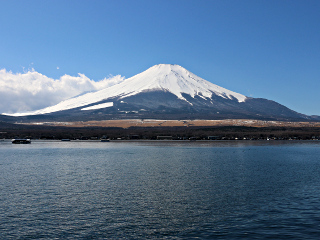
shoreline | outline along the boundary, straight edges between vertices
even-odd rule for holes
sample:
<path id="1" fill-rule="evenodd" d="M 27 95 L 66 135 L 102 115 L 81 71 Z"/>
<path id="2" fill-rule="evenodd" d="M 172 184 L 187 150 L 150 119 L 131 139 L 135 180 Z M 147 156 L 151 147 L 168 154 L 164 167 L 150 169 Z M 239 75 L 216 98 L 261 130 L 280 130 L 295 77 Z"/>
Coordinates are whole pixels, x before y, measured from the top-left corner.
<path id="1" fill-rule="evenodd" d="M 230 127 L 234 126 L 241 127 L 253 127 L 257 128 L 270 127 L 311 127 L 320 128 L 320 122 L 306 122 L 298 121 L 300 122 L 286 121 L 269 121 L 263 120 L 241 119 L 210 120 L 176 120 L 154 119 L 118 119 L 116 120 L 87 121 L 61 122 L 42 122 L 20 123 L 15 123 L 18 124 L 33 126 L 45 126 L 68 127 L 72 128 L 75 127 L 117 127 L 126 129 L 132 127 L 198 127 Z"/>

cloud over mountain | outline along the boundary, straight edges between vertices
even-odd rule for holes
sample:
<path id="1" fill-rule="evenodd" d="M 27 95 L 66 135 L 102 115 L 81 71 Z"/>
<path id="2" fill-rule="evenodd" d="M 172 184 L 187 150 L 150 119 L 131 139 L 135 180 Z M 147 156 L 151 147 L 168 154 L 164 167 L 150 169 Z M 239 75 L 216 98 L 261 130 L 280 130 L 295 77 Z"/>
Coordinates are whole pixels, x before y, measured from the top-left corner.
<path id="1" fill-rule="evenodd" d="M 108 77 L 96 82 L 96 81 L 90 79 L 83 74 L 78 73 L 78 76 L 63 75 L 58 79 L 52 79 L 38 72 L 33 69 L 24 73 L 13 73 L 4 69 L 0 69 L 0 113 L 12 113 L 24 111 L 30 111 L 50 106 L 69 98 L 80 94 L 86 91 L 97 91 L 102 89 L 120 83 L 125 79 L 120 75 Z"/>

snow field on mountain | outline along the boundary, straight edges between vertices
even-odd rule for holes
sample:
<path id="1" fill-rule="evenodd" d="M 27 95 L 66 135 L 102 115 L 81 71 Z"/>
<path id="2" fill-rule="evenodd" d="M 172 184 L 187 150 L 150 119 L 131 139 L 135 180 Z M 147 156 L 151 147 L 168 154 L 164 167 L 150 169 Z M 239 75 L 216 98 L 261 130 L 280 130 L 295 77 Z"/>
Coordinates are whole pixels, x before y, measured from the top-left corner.
<path id="1" fill-rule="evenodd" d="M 104 103 L 95 105 L 88 107 L 80 109 L 82 110 L 89 110 L 100 109 L 104 108 L 111 107 L 113 106 L 113 102 L 106 102 L 108 103 Z"/>

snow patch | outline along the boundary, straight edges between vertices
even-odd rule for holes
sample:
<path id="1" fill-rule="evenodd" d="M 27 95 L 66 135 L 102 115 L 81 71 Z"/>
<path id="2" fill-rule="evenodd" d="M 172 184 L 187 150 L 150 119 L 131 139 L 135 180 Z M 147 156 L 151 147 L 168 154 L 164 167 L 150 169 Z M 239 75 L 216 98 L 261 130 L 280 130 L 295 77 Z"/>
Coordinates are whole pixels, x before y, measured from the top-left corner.
<path id="1" fill-rule="evenodd" d="M 108 103 L 104 103 L 95 105 L 88 107 L 80 109 L 82 110 L 92 110 L 105 108 L 114 106 L 113 105 L 113 102 L 106 102 Z"/>

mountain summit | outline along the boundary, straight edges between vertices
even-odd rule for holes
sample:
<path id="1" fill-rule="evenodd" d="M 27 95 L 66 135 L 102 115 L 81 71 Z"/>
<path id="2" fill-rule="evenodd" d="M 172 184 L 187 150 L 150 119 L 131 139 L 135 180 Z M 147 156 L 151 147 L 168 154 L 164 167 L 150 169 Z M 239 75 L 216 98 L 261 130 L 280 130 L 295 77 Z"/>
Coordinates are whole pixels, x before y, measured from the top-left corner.
<path id="1" fill-rule="evenodd" d="M 41 119 L 48 118 L 54 120 L 58 119 L 79 120 L 91 120 L 125 118 L 151 118 L 174 119 L 211 119 L 234 118 L 273 119 L 281 120 L 298 119 L 307 119 L 307 116 L 295 112 L 273 101 L 255 98 L 250 98 L 218 86 L 199 77 L 179 65 L 165 64 L 160 64 L 152 67 L 143 72 L 125 80 L 120 83 L 96 92 L 92 92 L 63 101 L 56 105 L 32 112 L 12 114 L 11 116 L 32 116 L 34 120 L 38 114 Z"/>
<path id="2" fill-rule="evenodd" d="M 135 76 L 128 79 L 121 84 L 116 87 L 126 94 L 131 95 L 147 91 L 154 91 L 156 90 L 169 92 L 177 96 L 178 98 L 187 101 L 181 94 L 188 94 L 193 98 L 196 96 L 202 96 L 207 98 L 211 98 L 212 94 L 226 98 L 232 99 L 235 98 L 240 102 L 244 101 L 246 97 L 242 95 L 228 90 L 218 86 L 203 79 L 190 72 L 184 68 L 178 65 L 164 64 L 160 64 L 154 66 L 143 72 Z"/>

